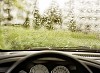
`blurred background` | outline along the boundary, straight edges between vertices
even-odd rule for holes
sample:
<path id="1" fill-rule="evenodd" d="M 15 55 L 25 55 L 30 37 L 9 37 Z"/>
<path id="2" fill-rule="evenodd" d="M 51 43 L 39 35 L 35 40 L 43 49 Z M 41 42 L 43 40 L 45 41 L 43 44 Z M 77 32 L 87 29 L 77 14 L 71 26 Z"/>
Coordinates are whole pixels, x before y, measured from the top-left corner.
<path id="1" fill-rule="evenodd" d="M 5 47 L 5 44 L 10 44 L 8 46 L 10 48 L 14 48 L 17 46 L 11 47 L 11 46 L 15 44 L 16 45 L 17 43 L 18 46 L 24 42 L 24 45 L 16 48 L 28 48 L 31 46 L 27 44 L 31 44 L 33 46 L 31 47 L 43 46 L 63 46 L 90 46 L 95 47 L 99 46 L 100 48 L 100 0 L 0 0 L 0 35 L 1 33 L 0 40 L 1 48 L 5 48 L 7 49 L 7 45 Z M 39 37 L 44 37 L 40 40 L 43 40 L 41 41 L 38 39 L 37 43 L 36 41 L 33 37 L 34 36 L 35 36 L 35 32 L 36 33 L 36 37 L 41 38 Z M 52 35 L 57 34 L 60 36 L 55 35 L 55 38 L 59 40 L 63 39 L 62 43 L 60 40 L 58 44 Z M 51 34 L 51 37 L 49 37 L 49 40 L 47 38 L 48 38 L 48 36 L 43 36 L 43 31 L 44 33 L 46 32 L 49 34 Z M 26 33 L 27 37 L 26 38 L 30 39 L 27 41 L 25 40 L 21 40 L 23 35 L 24 37 Z M 46 40 L 45 43 L 48 41 L 49 41 L 49 43 L 48 44 L 43 44 L 44 40 Z M 80 44 L 77 42 L 81 41 L 82 43 Z M 69 38 L 64 39 L 65 36 Z M 52 44 L 52 42 L 54 42 L 56 43 L 54 44 L 56 45 Z M 51 39 L 55 40 L 55 41 L 52 41 L 50 39 Z M 33 45 L 33 42 L 37 44 Z M 29 41 L 30 40 L 35 40 L 35 41 Z M 66 35 L 63 37 L 64 33 Z M 42 34 L 40 35 L 42 36 L 38 35 L 38 34 Z M 24 35 L 21 34 L 24 33 Z M 68 37 L 71 36 L 71 38 Z M 84 39 L 82 40 L 79 39 Z M 63 41 L 66 40 L 65 42 Z M 45 33 L 44 35 L 46 35 Z M 19 42 L 18 40 L 19 38 Z M 40 32 L 41 30 L 41 33 Z M 64 38 L 61 38 L 62 37 Z"/>

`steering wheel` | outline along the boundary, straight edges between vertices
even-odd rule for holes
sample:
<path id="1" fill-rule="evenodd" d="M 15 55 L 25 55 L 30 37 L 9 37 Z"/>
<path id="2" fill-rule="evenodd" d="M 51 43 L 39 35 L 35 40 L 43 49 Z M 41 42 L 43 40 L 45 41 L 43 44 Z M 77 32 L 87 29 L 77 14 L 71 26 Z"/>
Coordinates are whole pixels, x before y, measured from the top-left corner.
<path id="1" fill-rule="evenodd" d="M 33 54 L 26 57 L 18 61 L 10 68 L 9 69 L 6 73 L 18 73 L 22 67 L 24 65 L 30 61 L 30 60 L 34 61 L 38 59 L 43 58 L 49 57 L 62 59 L 66 61 L 70 60 L 71 61 L 75 64 L 76 68 L 77 66 L 79 70 L 80 68 L 79 72 L 80 71 L 79 73 L 92 73 L 92 71 L 85 65 L 79 61 L 75 58 L 71 56 L 60 51 L 40 51 L 42 52 L 34 53 Z"/>

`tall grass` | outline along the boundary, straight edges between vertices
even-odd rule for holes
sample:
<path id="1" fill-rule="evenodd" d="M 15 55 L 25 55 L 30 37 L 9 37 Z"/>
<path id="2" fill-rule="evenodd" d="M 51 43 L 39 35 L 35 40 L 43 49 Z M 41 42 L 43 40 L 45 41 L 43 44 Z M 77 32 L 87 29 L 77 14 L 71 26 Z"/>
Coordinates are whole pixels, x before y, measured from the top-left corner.
<path id="1" fill-rule="evenodd" d="M 100 39 L 98 39 L 97 40 L 96 35 L 92 34 L 86 34 L 79 32 L 73 32 L 61 30 L 51 30 L 41 29 L 37 30 L 31 29 L 26 29 L 21 27 L 17 27 L 5 26 L 7 27 L 2 27 L 2 32 L 1 34 L 3 35 L 3 39 L 0 39 L 4 41 L 4 47 L 3 45 L 2 49 L 7 49 L 7 50 L 11 49 L 16 50 L 20 50 L 32 48 L 37 47 L 71 47 L 80 46 L 84 46 L 95 47 L 93 46 L 100 48 Z M 1 42 L 0 45 L 2 44 Z"/>
<path id="2" fill-rule="evenodd" d="M 4 47 L 3 35 L 3 32 L 0 26 L 0 49 Z"/>

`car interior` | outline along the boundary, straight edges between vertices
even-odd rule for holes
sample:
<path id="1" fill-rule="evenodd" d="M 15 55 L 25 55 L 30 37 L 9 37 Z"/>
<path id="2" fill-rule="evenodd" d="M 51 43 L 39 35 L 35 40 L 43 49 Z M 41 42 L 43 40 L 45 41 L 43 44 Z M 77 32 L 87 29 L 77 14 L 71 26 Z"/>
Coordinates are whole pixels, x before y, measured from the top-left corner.
<path id="1" fill-rule="evenodd" d="M 36 50 L 32 51 L 17 51 L 3 52 L 6 54 L 1 55 L 0 58 L 0 73 L 51 73 L 49 72 L 54 73 L 99 73 L 100 71 L 100 54 L 98 53 L 89 52 L 77 51 L 65 51 L 61 50 L 63 51 L 55 50 Z"/>
<path id="2" fill-rule="evenodd" d="M 100 0 L 0 0 L 0 73 L 100 73 Z"/>

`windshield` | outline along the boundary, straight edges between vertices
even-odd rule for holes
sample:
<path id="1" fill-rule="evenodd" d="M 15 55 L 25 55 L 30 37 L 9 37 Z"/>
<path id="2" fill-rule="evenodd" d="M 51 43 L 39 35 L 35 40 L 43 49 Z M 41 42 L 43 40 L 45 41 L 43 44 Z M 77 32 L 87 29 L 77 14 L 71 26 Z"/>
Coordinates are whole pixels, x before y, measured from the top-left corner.
<path id="1" fill-rule="evenodd" d="M 89 47 L 91 48 L 85 48 L 88 49 L 92 48 L 95 49 L 100 49 L 100 0 L 0 0 L 0 49 L 5 50 L 26 50 L 38 47 L 76 47 L 80 46 Z"/>

